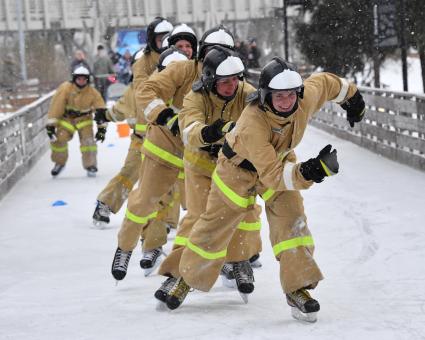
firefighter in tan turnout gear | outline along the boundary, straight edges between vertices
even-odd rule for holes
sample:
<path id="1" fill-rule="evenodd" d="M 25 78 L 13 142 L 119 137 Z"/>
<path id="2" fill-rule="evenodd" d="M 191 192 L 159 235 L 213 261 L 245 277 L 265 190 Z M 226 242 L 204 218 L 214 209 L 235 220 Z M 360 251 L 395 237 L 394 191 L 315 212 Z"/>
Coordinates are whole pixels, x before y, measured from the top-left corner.
<path id="1" fill-rule="evenodd" d="M 131 142 L 127 156 L 124 165 L 121 169 L 119 174 L 114 177 L 97 197 L 97 204 L 93 216 L 93 222 L 96 227 L 101 227 L 110 222 L 110 217 L 111 212 L 115 214 L 119 211 L 139 177 L 139 172 L 141 161 L 141 147 L 147 128 L 147 122 L 142 119 L 136 125 L 136 106 L 134 90 L 137 86 L 141 87 L 145 81 L 157 68 L 160 55 L 159 53 L 162 49 L 161 42 L 162 37 L 173 28 L 171 24 L 161 17 L 157 17 L 153 22 L 149 24 L 147 31 L 147 39 L 148 43 L 145 49 L 137 52 L 134 56 L 134 61 L 132 66 L 133 78 L 122 97 L 118 101 L 107 113 L 101 112 L 95 115 L 95 119 L 98 124 L 104 124 L 111 121 L 122 121 L 126 119 L 130 126 L 134 132 L 131 136 Z"/>
<path id="2" fill-rule="evenodd" d="M 209 51 L 204 59 L 201 78 L 192 86 L 192 90 L 184 99 L 183 108 L 179 113 L 179 124 L 185 148 L 184 153 L 184 162 L 187 212 L 178 228 L 173 250 L 160 266 L 159 273 L 163 275 L 170 276 L 154 294 L 157 299 L 164 302 L 168 292 L 167 289 L 181 276 L 179 272 L 179 261 L 184 247 L 193 247 L 187 241 L 193 225 L 206 208 L 207 200 L 211 185 L 211 177 L 215 167 L 218 153 L 224 141 L 224 134 L 232 128 L 246 105 L 246 97 L 257 90 L 249 84 L 240 80 L 243 75 L 244 67 L 240 58 L 232 51 L 217 45 Z M 253 289 L 253 274 L 248 259 L 261 251 L 261 240 L 259 231 L 261 226 L 259 217 L 261 208 L 249 210 L 249 212 L 239 224 L 227 249 L 226 264 L 223 269 L 223 276 L 230 280 L 236 278 L 237 287 L 241 293 L 251 293 Z"/>
<path id="3" fill-rule="evenodd" d="M 197 45 L 192 43 L 192 51 L 191 60 L 172 63 L 163 71 L 153 75 L 146 81 L 141 91 L 136 91 L 136 101 L 149 124 L 147 134 L 142 149 L 144 157 L 141 168 L 138 188 L 130 193 L 125 217 L 118 235 L 118 246 L 115 253 L 112 265 L 112 274 L 116 280 L 121 280 L 125 277 L 132 252 L 137 243 L 138 236 L 143 229 L 145 235 L 156 235 L 146 238 L 143 245 L 147 260 L 145 264 L 147 270 L 153 270 L 159 263 L 159 258 L 162 252 L 162 247 L 166 242 L 166 228 L 152 230 L 147 222 L 157 215 L 159 199 L 174 186 L 179 177 L 183 179 L 183 144 L 179 135 L 177 116 L 176 112 L 182 107 L 184 96 L 189 92 L 194 81 L 198 79 L 201 73 L 202 61 L 207 47 L 219 44 L 233 48 L 234 44 L 233 38 L 229 31 L 220 26 L 205 33 L 200 42 L 198 59 L 195 58 Z M 172 100 L 172 107 L 168 107 L 166 103 Z"/>
<path id="4" fill-rule="evenodd" d="M 213 182 L 209 196 L 206 211 L 195 224 L 187 242 L 194 246 L 184 248 L 179 267 L 181 276 L 174 285 L 166 298 L 167 306 L 172 309 L 177 308 L 183 301 L 191 287 L 204 291 L 210 290 L 219 274 L 225 260 L 225 252 L 238 224 L 249 210 L 253 209 L 256 195 L 260 195 L 265 201 L 266 214 L 270 229 L 270 238 L 274 254 L 280 265 L 280 281 L 288 303 L 293 308 L 293 316 L 308 321 L 315 321 L 317 312 L 320 308 L 319 303 L 309 295 L 307 289 L 314 289 L 323 277 L 313 257 L 314 242 L 308 227 L 300 191 L 323 181 L 325 177 L 336 174 L 339 168 L 336 151 L 329 145 L 323 148 L 317 157 L 297 163 L 294 149 L 301 141 L 309 119 L 328 101 L 339 103 L 347 112 L 347 118 L 351 125 L 363 119 L 365 104 L 355 85 L 330 73 L 318 73 L 305 80 L 304 85 L 298 72 L 281 58 L 275 57 L 261 72 L 258 92 L 254 94 L 232 131 L 228 133 L 212 177 Z"/>
<path id="5" fill-rule="evenodd" d="M 68 158 L 68 142 L 72 139 L 74 132 L 78 132 L 80 140 L 80 150 L 82 154 L 83 167 L 87 170 L 87 176 L 95 176 L 97 169 L 97 147 L 95 141 L 104 141 L 106 131 L 106 127 L 99 124 L 95 138 L 93 134 L 93 111 L 102 112 L 106 111 L 105 104 L 99 92 L 89 85 L 90 73 L 86 67 L 82 66 L 77 66 L 72 73 L 72 81 L 68 81 L 61 84 L 54 95 L 52 99 L 48 113 L 48 118 L 46 126 L 47 133 L 50 140 L 51 150 L 51 158 L 55 165 L 51 172 L 51 176 L 57 176 L 64 168 Z"/>
<path id="6" fill-rule="evenodd" d="M 106 118 L 107 121 L 120 121 L 127 119 L 130 125 L 137 134 L 133 133 L 131 137 L 131 142 L 125 162 L 118 175 L 113 178 L 99 195 L 97 205 L 93 217 L 93 222 L 96 227 L 101 227 L 105 224 L 109 223 L 109 214 L 118 212 L 128 195 L 139 178 L 140 166 L 142 162 L 141 149 L 146 128 L 146 124 L 137 124 L 137 130 L 135 120 L 136 112 L 134 94 L 131 84 L 120 99 L 102 119 Z M 161 199 L 161 208 L 156 217 L 148 222 L 151 224 L 163 224 L 164 222 L 171 227 L 177 227 L 180 212 L 178 192 L 171 192 Z M 183 53 L 173 48 L 163 52 L 160 57 L 158 67 L 159 71 L 163 69 L 172 61 L 187 60 L 187 57 Z M 174 203 L 178 210 L 174 209 Z"/>

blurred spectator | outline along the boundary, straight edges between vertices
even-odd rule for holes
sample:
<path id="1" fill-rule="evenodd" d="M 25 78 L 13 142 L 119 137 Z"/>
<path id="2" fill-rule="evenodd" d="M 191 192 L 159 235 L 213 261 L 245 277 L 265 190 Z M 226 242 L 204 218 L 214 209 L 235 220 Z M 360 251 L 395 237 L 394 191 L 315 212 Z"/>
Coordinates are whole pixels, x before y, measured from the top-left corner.
<path id="1" fill-rule="evenodd" d="M 261 58 L 261 53 L 256 44 L 256 40 L 251 38 L 248 50 L 248 68 L 260 68 L 259 61 L 260 56 Z"/>
<path id="2" fill-rule="evenodd" d="M 132 72 L 131 69 L 132 56 L 129 50 L 126 50 L 126 51 L 123 56 L 119 59 L 118 64 L 118 81 L 122 83 L 127 85 L 130 81 Z"/>
<path id="3" fill-rule="evenodd" d="M 113 64 L 106 51 L 103 45 L 98 45 L 97 50 L 97 55 L 96 55 L 93 67 L 93 72 L 95 83 L 96 88 L 101 94 L 104 100 L 107 101 L 107 90 L 110 84 L 108 77 L 115 74 Z"/>
<path id="4" fill-rule="evenodd" d="M 235 42 L 235 50 L 239 55 L 245 66 L 245 67 L 247 66 L 248 50 L 248 49 L 244 41 L 237 39 Z"/>
<path id="5" fill-rule="evenodd" d="M 70 70 L 71 74 L 72 72 L 76 67 L 81 65 L 85 67 L 90 71 L 91 69 L 86 59 L 85 54 L 82 50 L 76 50 L 74 53 L 74 58 L 71 62 L 70 66 Z"/>

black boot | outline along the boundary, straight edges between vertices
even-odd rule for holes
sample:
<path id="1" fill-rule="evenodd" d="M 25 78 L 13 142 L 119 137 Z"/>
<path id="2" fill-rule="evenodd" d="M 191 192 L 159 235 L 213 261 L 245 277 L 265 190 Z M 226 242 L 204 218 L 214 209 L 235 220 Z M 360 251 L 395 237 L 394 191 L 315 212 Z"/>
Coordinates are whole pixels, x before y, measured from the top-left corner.
<path id="1" fill-rule="evenodd" d="M 63 170 L 65 166 L 63 165 L 62 165 L 56 163 L 51 171 L 51 175 L 54 177 L 55 177 Z"/>

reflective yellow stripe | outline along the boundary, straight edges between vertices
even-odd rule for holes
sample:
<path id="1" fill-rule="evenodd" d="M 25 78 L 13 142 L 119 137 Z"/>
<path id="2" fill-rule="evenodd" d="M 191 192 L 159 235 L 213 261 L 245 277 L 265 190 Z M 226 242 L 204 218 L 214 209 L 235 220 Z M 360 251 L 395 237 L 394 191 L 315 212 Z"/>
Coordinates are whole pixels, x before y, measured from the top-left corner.
<path id="1" fill-rule="evenodd" d="M 245 208 L 246 208 L 251 205 L 255 204 L 255 196 L 250 196 L 247 198 L 245 198 L 241 196 L 236 193 L 223 182 L 218 176 L 216 171 L 214 171 L 212 177 L 212 178 L 214 182 L 227 198 L 240 207 Z"/>
<path id="2" fill-rule="evenodd" d="M 76 129 L 72 124 L 68 122 L 63 120 L 59 120 L 59 125 L 73 133 L 74 131 L 75 133 Z"/>
<path id="3" fill-rule="evenodd" d="M 269 188 L 269 189 L 266 190 L 261 196 L 264 201 L 266 201 L 270 199 L 273 195 L 275 192 L 275 190 Z"/>
<path id="4" fill-rule="evenodd" d="M 153 154 L 166 161 L 176 166 L 176 167 L 183 168 L 183 160 L 180 158 L 172 154 L 167 151 L 162 149 L 151 142 L 149 140 L 145 139 L 143 146 L 145 148 Z"/>
<path id="5" fill-rule="evenodd" d="M 187 242 L 188 242 L 188 238 L 187 237 L 177 236 L 176 235 L 174 242 L 175 245 L 186 246 Z"/>
<path id="6" fill-rule="evenodd" d="M 327 176 L 332 176 L 333 174 L 330 170 L 322 160 L 320 160 L 320 162 Z"/>
<path id="7" fill-rule="evenodd" d="M 203 258 L 209 260 L 217 260 L 215 259 L 223 258 L 227 256 L 227 249 L 217 252 L 214 253 L 205 251 L 192 243 L 188 240 L 186 245 L 187 247 L 188 248 Z"/>
<path id="8" fill-rule="evenodd" d="M 147 124 L 136 124 L 135 127 L 136 132 L 146 132 L 147 128 Z"/>
<path id="9" fill-rule="evenodd" d="M 66 152 L 68 150 L 68 146 L 67 145 L 62 147 L 55 146 L 53 145 L 49 145 L 51 146 L 51 150 L 55 152 Z"/>
<path id="10" fill-rule="evenodd" d="M 240 222 L 237 228 L 238 229 L 248 231 L 256 231 L 261 229 L 261 221 L 253 222 L 247 222 L 244 221 Z"/>
<path id="11" fill-rule="evenodd" d="M 200 157 L 200 155 L 185 149 L 184 154 L 184 160 L 202 169 L 207 171 L 212 174 L 216 166 L 216 163 L 207 159 L 203 158 Z"/>
<path id="12" fill-rule="evenodd" d="M 81 152 L 93 152 L 97 151 L 97 146 L 95 145 L 92 145 L 88 146 L 81 146 L 80 148 Z"/>
<path id="13" fill-rule="evenodd" d="M 156 211 L 152 213 L 147 216 L 143 217 L 138 216 L 132 213 L 127 209 L 126 210 L 126 218 L 133 222 L 140 224 L 146 224 L 149 220 L 154 218 L 157 217 L 158 213 L 157 211 Z"/>
<path id="14" fill-rule="evenodd" d="M 185 175 L 184 171 L 179 171 L 178 175 L 178 179 L 184 180 L 185 179 Z"/>
<path id="15" fill-rule="evenodd" d="M 84 120 L 86 121 L 82 121 L 76 124 L 76 128 L 79 129 L 81 129 L 87 126 L 91 126 L 93 125 L 93 121 L 91 120 Z"/>
<path id="16" fill-rule="evenodd" d="M 314 244 L 313 238 L 310 236 L 303 236 L 295 238 L 289 240 L 283 241 L 273 246 L 273 251 L 275 256 L 276 256 L 282 252 L 287 250 L 296 248 L 302 246 L 313 246 Z"/>
<path id="17" fill-rule="evenodd" d="M 168 129 L 171 129 L 174 123 L 174 121 L 178 119 L 178 115 L 177 114 L 175 115 L 170 119 L 168 121 L 166 125 L 167 125 Z"/>

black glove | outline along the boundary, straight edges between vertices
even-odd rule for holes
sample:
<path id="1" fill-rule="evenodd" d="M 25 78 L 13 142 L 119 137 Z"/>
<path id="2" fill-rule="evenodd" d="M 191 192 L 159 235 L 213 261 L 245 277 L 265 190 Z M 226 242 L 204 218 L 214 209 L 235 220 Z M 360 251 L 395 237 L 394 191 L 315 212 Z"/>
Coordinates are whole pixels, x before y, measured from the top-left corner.
<path id="1" fill-rule="evenodd" d="M 107 109 L 103 108 L 99 108 L 95 110 L 95 112 L 94 119 L 97 124 L 97 125 L 101 125 L 107 122 L 108 122 L 108 120 L 106 116 Z"/>
<path id="2" fill-rule="evenodd" d="M 180 131 L 179 129 L 178 120 L 178 116 L 176 113 L 174 116 L 169 119 L 168 120 L 166 124 L 167 127 L 171 132 L 174 136 L 177 136 Z"/>
<path id="3" fill-rule="evenodd" d="M 156 120 L 156 124 L 164 126 L 163 125 L 167 124 L 168 121 L 175 116 L 173 109 L 169 108 L 167 108 L 160 112 Z"/>
<path id="4" fill-rule="evenodd" d="M 206 126 L 201 130 L 201 134 L 202 138 L 205 143 L 214 143 L 221 139 L 226 133 L 232 130 L 235 125 L 235 122 L 231 121 L 227 122 L 221 119 L 218 119 L 210 125 Z"/>
<path id="5" fill-rule="evenodd" d="M 333 175 L 337 174 L 339 169 L 339 165 L 337 159 L 337 152 L 335 148 L 331 153 L 332 145 L 328 145 L 322 149 L 319 154 L 316 158 L 312 158 L 307 161 L 302 163 L 300 167 L 301 173 L 306 180 L 312 180 L 317 183 L 323 182 L 324 177 Z"/>
<path id="6" fill-rule="evenodd" d="M 347 112 L 347 119 L 351 127 L 354 127 L 354 122 L 359 122 L 363 119 L 365 111 L 365 103 L 362 96 L 358 90 L 357 90 L 353 96 L 342 104 L 341 103 L 341 107 Z"/>
<path id="7" fill-rule="evenodd" d="M 107 129 L 104 127 L 98 127 L 97 130 L 95 137 L 96 142 L 97 141 L 101 141 L 103 143 L 105 140 L 106 133 Z"/>
<path id="8" fill-rule="evenodd" d="M 46 128 L 47 134 L 50 140 L 51 141 L 53 142 L 57 140 L 56 129 L 57 128 L 53 125 L 47 125 Z"/>

